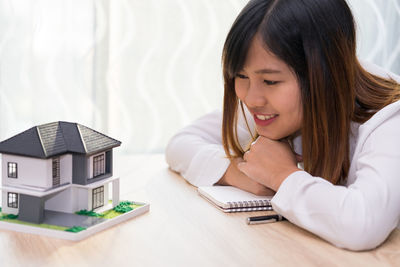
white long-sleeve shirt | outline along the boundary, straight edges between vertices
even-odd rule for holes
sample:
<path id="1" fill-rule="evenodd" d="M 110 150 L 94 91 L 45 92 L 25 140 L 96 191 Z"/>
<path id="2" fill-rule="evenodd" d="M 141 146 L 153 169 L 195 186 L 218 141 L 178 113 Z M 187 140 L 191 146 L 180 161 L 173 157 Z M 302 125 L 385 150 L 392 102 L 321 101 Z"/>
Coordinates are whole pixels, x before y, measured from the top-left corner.
<path id="1" fill-rule="evenodd" d="M 400 100 L 385 107 L 361 125 L 353 123 L 350 138 L 350 156 L 351 162 L 348 177 L 343 185 L 334 185 L 321 177 L 314 177 L 304 171 L 297 171 L 286 178 L 272 199 L 272 205 L 275 211 L 286 217 L 291 222 L 315 234 L 339 247 L 355 250 L 364 250 L 374 248 L 382 243 L 396 226 L 399 227 L 400 215 Z M 176 134 L 170 141 L 166 150 L 166 159 L 171 168 L 180 173 L 187 181 L 196 186 L 215 184 L 224 174 L 230 163 L 224 152 L 221 135 L 222 112 L 216 111 L 202 117 Z M 244 146 L 250 142 L 251 136 L 241 115 L 238 121 L 238 134 L 240 143 Z M 384 77 L 389 76 L 400 82 L 400 77 L 392 74 L 388 74 L 374 65 L 362 63 L 371 72 Z M 295 151 L 301 155 L 301 140 L 295 140 Z M 251 116 L 247 116 L 250 128 L 254 131 L 254 123 Z"/>

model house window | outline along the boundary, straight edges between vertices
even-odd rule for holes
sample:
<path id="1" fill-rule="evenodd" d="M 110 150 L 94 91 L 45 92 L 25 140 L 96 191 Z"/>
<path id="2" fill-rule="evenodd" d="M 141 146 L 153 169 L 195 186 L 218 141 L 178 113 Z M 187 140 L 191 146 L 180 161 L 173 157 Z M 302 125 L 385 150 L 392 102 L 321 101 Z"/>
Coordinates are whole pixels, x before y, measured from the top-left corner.
<path id="1" fill-rule="evenodd" d="M 105 173 L 105 158 L 104 154 L 100 154 L 102 155 L 94 156 L 93 159 L 93 177 L 96 177 L 101 175 Z"/>
<path id="2" fill-rule="evenodd" d="M 92 203 L 93 209 L 95 209 L 99 207 L 104 206 L 104 186 L 100 186 L 102 187 L 94 188 L 93 191 L 93 196 Z"/>
<path id="3" fill-rule="evenodd" d="M 12 162 L 8 162 L 8 177 L 11 178 L 17 178 L 17 163 Z"/>
<path id="4" fill-rule="evenodd" d="M 60 184 L 60 158 L 53 158 L 52 161 L 52 170 L 53 182 L 53 186 L 56 186 Z"/>
<path id="5" fill-rule="evenodd" d="M 8 207 L 13 208 L 18 208 L 18 195 L 17 193 L 13 193 L 9 192 L 8 195 Z"/>

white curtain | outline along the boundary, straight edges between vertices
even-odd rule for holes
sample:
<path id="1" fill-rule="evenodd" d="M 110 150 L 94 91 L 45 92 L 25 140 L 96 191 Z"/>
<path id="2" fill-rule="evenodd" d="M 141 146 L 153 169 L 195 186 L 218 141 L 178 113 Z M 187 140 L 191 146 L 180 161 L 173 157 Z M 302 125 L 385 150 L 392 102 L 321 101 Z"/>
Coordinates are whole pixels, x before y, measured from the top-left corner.
<path id="1" fill-rule="evenodd" d="M 36 125 L 59 120 L 71 120 L 91 125 L 97 114 L 98 107 L 94 99 L 94 88 L 93 69 L 101 66 L 94 66 L 93 54 L 96 50 L 96 43 L 94 39 L 94 10 L 92 1 L 68 0 L 31 0 L 0 0 L 0 140 Z"/>
<path id="2" fill-rule="evenodd" d="M 0 141 L 38 124 L 61 120 L 77 122 L 101 131 L 123 142 L 121 151 L 128 153 L 162 152 L 169 138 L 179 129 L 201 115 L 222 106 L 223 89 L 221 67 L 221 52 L 224 40 L 233 20 L 248 0 L 20 0 L 0 0 Z M 358 50 L 359 56 L 400 74 L 400 0 L 348 0 L 356 17 L 359 29 Z"/>
<path id="3" fill-rule="evenodd" d="M 400 0 L 348 0 L 349 5 L 351 6 L 357 23 L 358 44 L 358 51 L 359 57 L 381 66 L 398 74 L 400 73 Z"/>

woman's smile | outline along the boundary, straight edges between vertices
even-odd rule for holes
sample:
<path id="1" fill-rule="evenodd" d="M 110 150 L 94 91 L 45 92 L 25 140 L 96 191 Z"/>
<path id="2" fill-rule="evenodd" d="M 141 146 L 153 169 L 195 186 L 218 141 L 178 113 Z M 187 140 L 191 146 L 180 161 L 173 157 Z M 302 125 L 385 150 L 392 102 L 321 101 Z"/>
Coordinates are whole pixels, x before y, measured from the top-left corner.
<path id="1" fill-rule="evenodd" d="M 266 126 L 272 123 L 277 119 L 279 115 L 277 114 L 270 114 L 266 115 L 260 114 L 254 114 L 253 117 L 256 124 L 256 125 L 261 126 Z"/>

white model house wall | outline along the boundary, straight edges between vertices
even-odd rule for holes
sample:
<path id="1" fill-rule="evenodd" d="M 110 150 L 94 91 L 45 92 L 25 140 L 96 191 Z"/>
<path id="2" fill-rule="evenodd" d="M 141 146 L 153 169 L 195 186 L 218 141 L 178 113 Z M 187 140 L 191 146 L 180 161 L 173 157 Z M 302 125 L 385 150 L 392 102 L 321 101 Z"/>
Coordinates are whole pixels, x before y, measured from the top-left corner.
<path id="1" fill-rule="evenodd" d="M 28 157 L 11 155 L 2 154 L 2 170 L 1 168 L 2 182 L 3 186 L 20 188 L 36 190 L 42 191 L 52 187 L 52 159 L 40 159 Z M 60 156 L 60 183 L 63 184 L 72 182 L 72 155 L 68 154 Z M 8 192 L 16 193 L 12 190 L 2 190 L 2 200 L 1 204 L 3 212 L 9 214 L 18 214 L 18 208 L 12 208 L 8 207 Z M 17 178 L 12 178 L 8 177 L 8 163 L 10 162 L 17 163 Z M 20 204 L 20 194 L 17 194 L 18 199 L 17 200 Z M 87 191 L 84 197 L 87 200 Z"/>
<path id="2" fill-rule="evenodd" d="M 72 172 L 73 174 L 72 155 L 70 154 L 67 154 L 60 156 L 60 184 L 72 183 Z M 51 172 L 51 176 L 52 178 L 52 174 Z M 51 158 L 50 161 L 52 161 Z"/>
<path id="3" fill-rule="evenodd" d="M 3 155 L 2 166 L 2 184 L 6 186 L 19 186 L 17 185 L 30 186 L 39 189 L 43 189 L 48 188 L 51 181 L 50 176 L 52 171 L 51 166 L 51 160 L 33 158 L 20 156 L 8 155 Z M 17 178 L 8 178 L 8 163 L 10 162 L 17 163 Z"/>
<path id="4" fill-rule="evenodd" d="M 52 159 L 40 159 L 20 156 L 8 155 L 2 154 L 2 185 L 7 186 L 16 186 L 20 185 L 25 186 L 29 186 L 33 189 L 47 189 L 52 187 Z M 60 156 L 60 183 L 63 184 L 72 182 L 72 155 L 68 154 Z M 17 178 L 8 178 L 8 162 L 12 162 L 17 163 Z"/>
<path id="5" fill-rule="evenodd" d="M 50 210 L 69 213 L 73 213 L 80 210 L 92 210 L 93 204 L 93 189 L 79 186 L 73 186 L 59 193 L 50 199 L 45 202 L 45 210 Z M 109 200 L 109 182 L 99 186 L 104 186 L 104 205 L 107 205 Z"/>
<path id="6" fill-rule="evenodd" d="M 90 210 L 91 208 L 88 204 L 88 199 L 91 197 L 89 188 L 77 187 L 73 186 L 59 193 L 50 199 L 45 202 L 45 210 L 50 210 L 69 213 L 73 213 L 77 211 L 85 209 Z"/>

